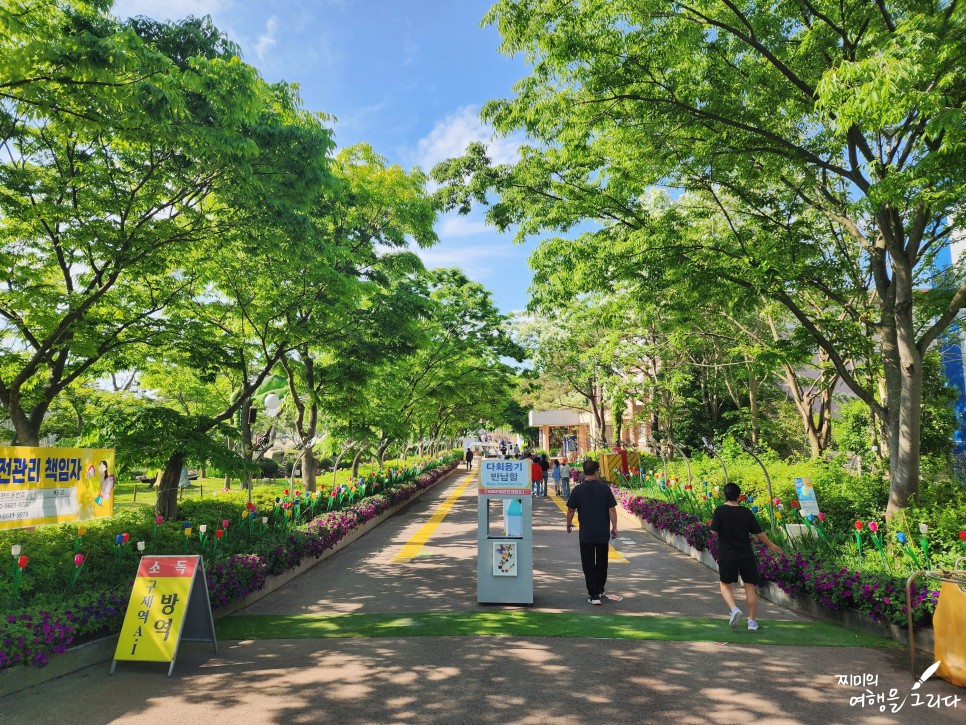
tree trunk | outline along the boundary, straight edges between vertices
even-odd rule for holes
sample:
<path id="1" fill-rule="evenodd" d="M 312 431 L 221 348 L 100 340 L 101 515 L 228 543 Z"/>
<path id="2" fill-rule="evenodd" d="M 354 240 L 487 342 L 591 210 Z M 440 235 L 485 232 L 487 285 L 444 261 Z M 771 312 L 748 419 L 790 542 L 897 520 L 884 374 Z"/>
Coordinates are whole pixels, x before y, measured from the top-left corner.
<path id="1" fill-rule="evenodd" d="M 305 491 L 317 491 L 317 463 L 313 448 L 309 447 L 304 452 L 302 466 L 302 483 Z"/>
<path id="2" fill-rule="evenodd" d="M 358 477 L 358 471 L 361 459 L 362 456 L 366 449 L 364 448 L 360 448 L 353 457 L 351 469 L 351 474 L 352 478 Z"/>
<path id="3" fill-rule="evenodd" d="M 161 476 L 159 489 L 157 495 L 155 514 L 162 516 L 166 520 L 176 520 L 178 511 L 178 487 L 185 460 L 185 454 L 181 451 L 175 451 L 166 462 L 163 473 Z"/>
<path id="4" fill-rule="evenodd" d="M 22 409 L 19 389 L 10 391 L 8 400 L 5 400 L 7 411 L 14 430 L 14 434 L 11 443 L 18 446 L 39 446 L 39 421 L 35 425 L 32 417 L 28 417 Z"/>
<path id="5" fill-rule="evenodd" d="M 757 446 L 760 438 L 759 409 L 759 400 L 758 393 L 760 382 L 756 375 L 750 369 L 750 365 L 748 365 L 748 389 L 749 403 L 750 425 L 750 436 L 752 444 Z"/>
<path id="6" fill-rule="evenodd" d="M 384 461 L 386 453 L 390 445 L 391 441 L 389 439 L 385 439 L 380 445 L 377 452 L 377 456 L 380 470 L 384 467 Z"/>
<path id="7" fill-rule="evenodd" d="M 907 506 L 912 499 L 918 496 L 920 480 L 920 444 L 923 380 L 922 357 L 915 342 L 910 303 L 904 305 L 901 298 L 897 300 L 896 349 L 898 356 L 898 365 L 893 365 L 892 374 L 899 379 L 899 400 L 890 398 L 889 410 L 891 422 L 888 441 L 890 457 L 890 492 L 886 515 L 890 517 Z M 890 365 L 886 365 L 888 378 Z"/>

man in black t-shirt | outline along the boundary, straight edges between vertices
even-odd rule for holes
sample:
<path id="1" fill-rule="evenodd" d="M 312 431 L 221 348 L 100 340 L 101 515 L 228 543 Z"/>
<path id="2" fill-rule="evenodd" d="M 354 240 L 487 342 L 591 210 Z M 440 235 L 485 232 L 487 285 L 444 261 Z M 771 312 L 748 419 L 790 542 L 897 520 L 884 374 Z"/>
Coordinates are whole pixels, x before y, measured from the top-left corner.
<path id="1" fill-rule="evenodd" d="M 748 612 L 748 629 L 754 631 L 759 628 L 756 620 L 757 598 L 757 563 L 749 536 L 753 535 L 772 551 L 782 551 L 763 532 L 753 512 L 739 504 L 740 489 L 737 484 L 729 483 L 723 487 L 726 503 L 716 508 L 709 528 L 718 535 L 718 561 L 721 593 L 730 610 L 729 626 L 735 627 L 742 616 L 741 610 L 736 606 L 732 588 L 740 575 L 745 589 Z"/>
<path id="2" fill-rule="evenodd" d="M 600 605 L 604 593 L 607 576 L 609 543 L 611 537 L 617 538 L 617 523 L 616 500 L 609 485 L 599 478 L 599 463 L 588 459 L 583 464 L 584 481 L 572 491 L 567 503 L 567 533 L 571 532 L 575 512 L 579 517 L 579 536 L 581 561 L 589 597 L 588 601 L 594 605 Z"/>

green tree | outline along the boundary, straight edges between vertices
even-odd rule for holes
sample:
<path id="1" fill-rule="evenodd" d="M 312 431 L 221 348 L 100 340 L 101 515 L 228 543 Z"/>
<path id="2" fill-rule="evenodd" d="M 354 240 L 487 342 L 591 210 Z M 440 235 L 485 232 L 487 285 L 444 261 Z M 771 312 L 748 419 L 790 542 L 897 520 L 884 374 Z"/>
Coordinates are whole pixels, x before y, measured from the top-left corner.
<path id="1" fill-rule="evenodd" d="M 506 53 L 521 53 L 534 65 L 532 74 L 517 84 L 515 98 L 488 104 L 483 113 L 503 133 L 524 128 L 538 144 L 521 152 L 521 162 L 513 168 L 490 169 L 480 148 L 438 170 L 437 177 L 455 182 L 446 192 L 449 204 L 460 209 L 494 191 L 499 198 L 488 214 L 499 227 L 517 223 L 523 236 L 548 228 L 567 229 L 587 218 L 600 221 L 604 236 L 638 241 L 636 276 L 646 275 L 671 259 L 682 268 L 703 270 L 783 304 L 826 354 L 843 382 L 868 405 L 882 425 L 890 457 L 890 514 L 905 506 L 918 489 L 924 354 L 966 303 L 966 285 L 957 273 L 939 285 L 929 279 L 933 255 L 949 244 L 950 216 L 963 203 L 966 126 L 961 122 L 966 80 L 962 65 L 966 8 L 959 2 L 924 3 L 917 0 L 798 0 L 777 4 L 707 0 L 621 0 L 562 4 L 549 0 L 501 0 L 485 18 L 500 29 Z M 689 189 L 700 203 L 725 215 L 727 226 L 703 241 L 683 234 L 662 249 L 652 237 L 653 221 L 640 205 L 646 185 L 659 183 Z M 885 391 L 880 397 L 874 375 L 863 379 L 851 369 L 848 340 L 874 338 Z M 932 282 L 932 294 L 917 292 Z"/>
<path id="2" fill-rule="evenodd" d="M 121 25 L 104 12 L 105 3 L 24 3 L 4 8 L 0 21 L 13 33 L 3 39 L 3 103 L 0 109 L 0 252 L 10 273 L 0 292 L 0 315 L 5 321 L 0 360 L 0 400 L 12 422 L 15 443 L 37 444 L 41 423 L 52 402 L 77 380 L 135 368 L 148 350 L 173 335 L 163 310 L 192 291 L 199 282 L 197 271 L 181 263 L 194 247 L 251 222 L 252 210 L 281 208 L 293 193 L 324 180 L 325 154 L 332 145 L 327 131 L 301 134 L 300 163 L 288 179 L 275 181 L 267 172 L 283 148 L 296 140 L 279 122 L 273 107 L 293 90 L 267 87 L 252 68 L 237 59 L 237 49 L 204 19 L 164 25 L 140 19 Z M 80 58 L 75 82 L 71 63 Z M 233 213 L 218 213 L 230 202 Z"/>

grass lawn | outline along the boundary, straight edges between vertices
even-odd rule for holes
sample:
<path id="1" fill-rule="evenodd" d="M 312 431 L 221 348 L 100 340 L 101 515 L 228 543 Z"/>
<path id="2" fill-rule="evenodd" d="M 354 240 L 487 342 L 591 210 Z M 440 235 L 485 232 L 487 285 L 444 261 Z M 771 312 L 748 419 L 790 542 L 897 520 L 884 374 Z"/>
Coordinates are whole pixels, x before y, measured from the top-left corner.
<path id="1" fill-rule="evenodd" d="M 149 487 L 147 483 L 121 480 L 115 485 L 115 512 L 121 512 L 147 506 L 154 507 L 157 495 L 157 487 Z M 208 497 L 223 489 L 224 485 L 224 477 L 199 478 L 190 481 L 188 486 L 181 491 L 182 499 Z M 284 477 L 271 480 L 256 479 L 253 483 L 254 490 L 264 487 L 280 491 L 293 485 L 297 490 L 302 484 L 301 478 L 296 478 L 294 484 Z M 318 473 L 317 480 L 319 489 L 331 487 L 333 478 L 330 471 Z M 377 465 L 364 464 L 359 467 L 359 476 L 366 476 L 379 469 Z M 349 482 L 350 472 L 347 468 L 337 472 L 336 484 Z M 237 491 L 242 490 L 241 483 L 235 478 L 231 483 L 231 489 Z M 397 461 L 387 461 L 386 466 L 397 464 Z"/>
<path id="2" fill-rule="evenodd" d="M 605 615 L 522 611 L 496 611 L 492 612 L 430 612 L 399 614 L 297 615 L 286 616 L 262 615 L 249 616 L 235 615 L 219 621 L 216 626 L 218 638 L 232 640 L 379 637 L 450 636 L 523 636 L 685 641 L 706 641 L 761 645 L 895 648 L 900 646 L 893 641 L 878 636 L 852 631 L 830 623 L 815 621 L 765 621 L 756 633 L 741 628 L 731 629 L 723 618 L 674 617 L 659 615 Z"/>

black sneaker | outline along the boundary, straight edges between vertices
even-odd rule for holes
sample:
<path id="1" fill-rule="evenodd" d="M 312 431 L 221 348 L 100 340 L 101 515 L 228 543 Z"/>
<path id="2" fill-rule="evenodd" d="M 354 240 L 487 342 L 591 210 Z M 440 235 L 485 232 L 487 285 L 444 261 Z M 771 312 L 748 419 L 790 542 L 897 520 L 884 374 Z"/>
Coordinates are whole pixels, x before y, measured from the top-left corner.
<path id="1" fill-rule="evenodd" d="M 598 597 L 591 597 L 587 599 L 590 604 L 594 605 L 601 605 L 601 599 Z"/>

